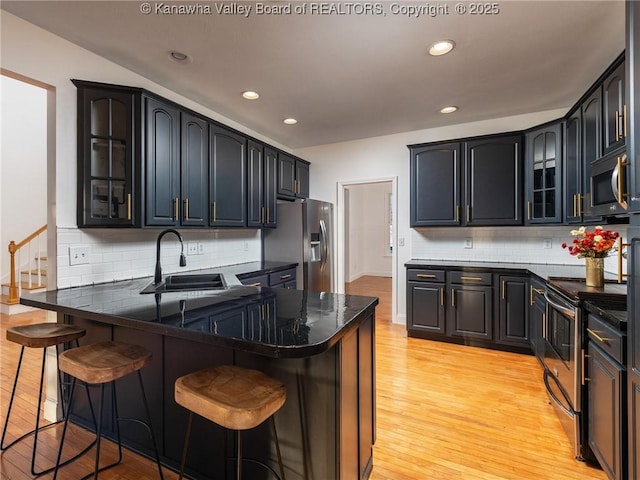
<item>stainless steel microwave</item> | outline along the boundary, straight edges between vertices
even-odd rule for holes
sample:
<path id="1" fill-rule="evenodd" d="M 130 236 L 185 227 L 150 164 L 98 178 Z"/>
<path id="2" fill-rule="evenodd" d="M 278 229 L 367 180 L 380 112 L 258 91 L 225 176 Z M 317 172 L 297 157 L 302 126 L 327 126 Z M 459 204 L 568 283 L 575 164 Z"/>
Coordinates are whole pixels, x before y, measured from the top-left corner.
<path id="1" fill-rule="evenodd" d="M 625 214 L 627 210 L 627 203 L 626 168 L 628 165 L 627 155 L 625 149 L 619 149 L 592 162 L 590 166 L 590 194 L 587 201 L 586 209 L 589 214 L 595 216 L 615 216 Z"/>

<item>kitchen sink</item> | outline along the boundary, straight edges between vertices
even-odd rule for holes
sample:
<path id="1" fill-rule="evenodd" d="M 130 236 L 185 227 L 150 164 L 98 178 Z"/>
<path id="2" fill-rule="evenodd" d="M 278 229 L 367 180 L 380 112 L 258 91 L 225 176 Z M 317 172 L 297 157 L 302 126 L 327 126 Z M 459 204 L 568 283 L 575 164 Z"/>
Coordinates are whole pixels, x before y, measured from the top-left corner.
<path id="1" fill-rule="evenodd" d="M 169 275 L 161 282 L 157 284 L 151 283 L 144 288 L 140 293 L 144 294 L 149 293 L 160 293 L 180 291 L 209 290 L 219 290 L 226 289 L 226 283 L 222 274 L 215 273 L 211 274 L 197 274 L 175 275 Z"/>

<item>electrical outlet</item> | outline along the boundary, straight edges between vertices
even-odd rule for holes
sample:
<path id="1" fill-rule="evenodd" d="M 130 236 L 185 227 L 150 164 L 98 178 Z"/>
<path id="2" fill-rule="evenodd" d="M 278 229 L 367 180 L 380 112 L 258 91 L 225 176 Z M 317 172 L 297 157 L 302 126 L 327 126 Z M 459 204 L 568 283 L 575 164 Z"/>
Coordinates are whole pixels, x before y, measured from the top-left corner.
<path id="1" fill-rule="evenodd" d="M 543 249 L 551 249 L 552 247 L 552 240 L 550 239 L 544 239 L 543 244 Z"/>
<path id="2" fill-rule="evenodd" d="M 400 237 L 398 240 L 399 247 L 400 246 L 402 247 L 405 246 L 405 239 L 404 237 Z"/>
<path id="3" fill-rule="evenodd" d="M 249 249 L 249 244 L 246 240 L 244 243 L 244 251 L 248 251 Z"/>
<path id="4" fill-rule="evenodd" d="M 198 242 L 198 254 L 200 254 L 200 255 L 205 253 L 205 247 L 204 243 L 200 242 Z"/>
<path id="5" fill-rule="evenodd" d="M 69 247 L 69 265 L 71 266 L 75 265 L 90 264 L 89 254 L 90 256 L 90 250 L 89 246 L 83 245 L 77 245 Z"/>
<path id="6" fill-rule="evenodd" d="M 472 249 L 473 247 L 473 239 L 471 238 L 465 238 L 464 243 L 464 248 L 467 249 Z"/>
<path id="7" fill-rule="evenodd" d="M 198 253 L 198 246 L 197 242 L 188 242 L 187 245 L 187 255 L 197 255 Z"/>

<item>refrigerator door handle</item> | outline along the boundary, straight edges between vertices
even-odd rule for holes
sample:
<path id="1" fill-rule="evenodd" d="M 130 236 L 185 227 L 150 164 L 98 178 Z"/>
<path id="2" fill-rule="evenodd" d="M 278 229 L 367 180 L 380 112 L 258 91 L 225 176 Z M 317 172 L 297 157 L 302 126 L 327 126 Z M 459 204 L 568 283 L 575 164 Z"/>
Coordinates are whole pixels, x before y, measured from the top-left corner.
<path id="1" fill-rule="evenodd" d="M 320 222 L 320 231 L 321 253 L 321 265 L 320 267 L 321 271 L 324 271 L 328 255 L 327 231 L 326 228 L 325 221 L 321 219 Z"/>

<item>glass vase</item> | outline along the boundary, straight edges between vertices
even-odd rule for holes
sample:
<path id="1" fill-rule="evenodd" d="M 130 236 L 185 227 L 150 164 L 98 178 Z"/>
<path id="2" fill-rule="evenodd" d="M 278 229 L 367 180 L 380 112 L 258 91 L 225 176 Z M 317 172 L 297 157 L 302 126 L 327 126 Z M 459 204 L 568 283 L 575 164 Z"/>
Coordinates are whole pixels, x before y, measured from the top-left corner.
<path id="1" fill-rule="evenodd" d="M 604 258 L 585 257 L 586 267 L 586 285 L 592 287 L 604 287 Z"/>

